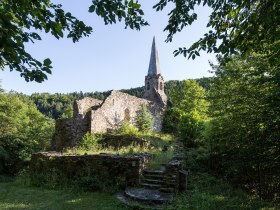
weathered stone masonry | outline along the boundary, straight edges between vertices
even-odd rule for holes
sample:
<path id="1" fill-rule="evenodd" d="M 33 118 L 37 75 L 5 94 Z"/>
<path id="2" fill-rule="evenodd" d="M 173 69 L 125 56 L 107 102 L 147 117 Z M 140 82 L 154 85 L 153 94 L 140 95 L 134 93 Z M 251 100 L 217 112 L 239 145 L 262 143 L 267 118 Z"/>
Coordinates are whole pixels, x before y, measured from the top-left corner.
<path id="1" fill-rule="evenodd" d="M 97 176 L 115 185 L 120 180 L 124 181 L 127 185 L 134 186 L 138 185 L 140 180 L 140 175 L 142 171 L 145 167 L 151 158 L 151 156 L 144 154 L 137 155 L 133 156 L 122 156 L 106 154 L 94 155 L 62 155 L 61 153 L 47 152 L 41 152 L 33 154 L 30 163 L 30 168 L 34 176 L 31 176 L 33 183 L 42 182 L 42 180 L 37 180 L 39 176 L 37 175 L 43 174 L 45 178 L 48 175 L 55 176 L 55 177 L 59 176 L 57 182 L 64 182 L 70 181 L 84 177 Z"/>
<path id="2" fill-rule="evenodd" d="M 88 111 L 99 108 L 103 101 L 88 97 L 86 97 L 81 100 L 77 100 L 74 102 L 73 109 L 73 117 L 76 118 L 84 118 Z"/>
<path id="3" fill-rule="evenodd" d="M 112 92 L 105 100 L 100 108 L 91 112 L 91 132 L 105 132 L 109 129 L 114 129 L 119 127 L 123 122 L 125 120 L 129 121 L 133 126 L 135 123 L 136 112 L 139 110 L 142 105 L 147 106 L 149 110 L 153 116 L 155 121 L 153 128 L 156 132 L 161 130 L 162 115 L 163 113 L 163 108 L 156 104 L 147 100 L 135 97 L 128 94 L 116 91 L 112 91 Z"/>
<path id="4" fill-rule="evenodd" d="M 153 129 L 156 131 L 160 131 L 161 129 L 162 120 L 164 109 L 163 107 L 153 102 L 143 99 L 132 96 L 128 94 L 116 91 L 112 91 L 111 93 L 104 101 L 101 105 L 96 106 L 92 107 L 95 109 L 87 109 L 87 111 L 84 115 L 79 109 L 76 113 L 79 113 L 68 119 L 61 119 L 56 121 L 55 131 L 54 138 L 54 146 L 57 151 L 61 151 L 63 148 L 72 147 L 76 146 L 78 143 L 87 132 L 94 133 L 106 132 L 111 129 L 115 129 L 119 127 L 123 122 L 125 120 L 129 121 L 131 124 L 135 124 L 136 113 L 142 105 L 147 106 L 149 110 L 153 116 L 154 120 L 154 124 Z M 83 106 L 81 101 L 75 101 L 74 108 L 79 102 L 80 106 Z"/>

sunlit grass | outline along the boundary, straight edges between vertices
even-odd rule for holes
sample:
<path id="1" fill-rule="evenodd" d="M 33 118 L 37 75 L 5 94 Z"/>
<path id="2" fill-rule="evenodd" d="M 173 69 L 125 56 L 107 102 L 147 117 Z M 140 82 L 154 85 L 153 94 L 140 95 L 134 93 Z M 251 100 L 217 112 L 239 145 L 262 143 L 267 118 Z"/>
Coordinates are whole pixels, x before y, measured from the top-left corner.
<path id="1" fill-rule="evenodd" d="M 117 149 L 115 149 L 112 147 L 101 147 L 101 146 L 91 150 L 86 150 L 75 148 L 66 150 L 64 153 L 65 154 L 69 154 L 69 155 L 73 154 L 82 155 L 86 153 L 87 154 L 99 154 L 104 153 L 108 154 L 125 155 L 133 155 L 141 153 L 150 153 L 154 151 L 154 150 L 144 146 L 145 147 L 141 147 L 141 146 L 136 144 L 132 144 L 132 145 L 126 147 L 122 147 Z"/>
<path id="2" fill-rule="evenodd" d="M 7 203 L 3 202 L 5 203 L 0 203 L 0 209 L 7 209 L 5 210 L 12 209 L 25 209 L 29 208 L 29 205 L 21 203 Z"/>
<path id="3" fill-rule="evenodd" d="M 175 141 L 171 135 L 158 133 L 154 132 L 147 133 L 143 133 L 137 132 L 137 135 L 133 135 L 145 140 L 146 141 L 150 142 L 152 146 L 146 146 L 148 145 L 141 146 L 137 144 L 132 144 L 128 146 L 115 149 L 114 147 L 104 147 L 101 145 L 95 144 L 90 150 L 86 150 L 80 147 L 69 149 L 64 151 L 64 154 L 73 155 L 80 155 L 89 154 L 87 155 L 96 154 L 94 155 L 103 154 L 112 154 L 124 156 L 129 156 L 136 155 L 141 153 L 145 153 L 149 154 L 153 157 L 148 166 L 149 169 L 160 169 L 162 165 L 167 164 L 172 158 L 174 154 L 174 145 Z M 164 145 L 168 147 L 168 150 L 163 152 Z"/>

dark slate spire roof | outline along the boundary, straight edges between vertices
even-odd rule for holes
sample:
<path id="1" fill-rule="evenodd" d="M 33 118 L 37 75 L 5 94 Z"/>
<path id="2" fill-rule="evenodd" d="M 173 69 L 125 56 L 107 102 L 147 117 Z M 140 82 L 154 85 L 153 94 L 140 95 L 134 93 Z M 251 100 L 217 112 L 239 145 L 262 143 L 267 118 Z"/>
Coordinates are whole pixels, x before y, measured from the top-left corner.
<path id="1" fill-rule="evenodd" d="M 160 74 L 160 66 L 159 64 L 158 53 L 155 42 L 155 38 L 154 36 L 151 50 L 150 62 L 149 64 L 148 75 L 155 75 Z"/>

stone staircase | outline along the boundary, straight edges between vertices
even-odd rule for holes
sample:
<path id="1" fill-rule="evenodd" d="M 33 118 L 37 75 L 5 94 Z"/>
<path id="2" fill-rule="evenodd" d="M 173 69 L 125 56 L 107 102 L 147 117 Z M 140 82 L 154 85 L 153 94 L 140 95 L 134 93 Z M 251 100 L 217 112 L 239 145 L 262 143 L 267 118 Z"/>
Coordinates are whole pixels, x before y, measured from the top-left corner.
<path id="1" fill-rule="evenodd" d="M 156 189 L 164 193 L 175 193 L 176 181 L 177 177 L 176 174 L 165 174 L 164 171 L 156 170 L 144 170 L 142 175 L 143 177 L 140 185 L 145 188 L 154 189 Z"/>
<path id="2" fill-rule="evenodd" d="M 151 189 L 160 189 L 163 182 L 163 175 L 164 177 L 163 171 L 157 170 L 144 170 L 142 176 L 142 178 L 140 184 L 143 188 L 144 187 Z"/>
<path id="3" fill-rule="evenodd" d="M 174 187 L 175 182 L 174 177 L 170 177 L 165 175 L 164 171 L 158 170 L 144 170 L 142 176 L 141 182 L 139 187 L 136 188 L 128 187 L 123 194 L 118 195 L 118 199 L 130 206 L 137 207 L 141 209 L 163 209 L 164 205 L 172 203 L 173 199 Z"/>
<path id="4" fill-rule="evenodd" d="M 163 193 L 159 190 L 161 187 L 163 177 L 162 173 L 164 172 L 160 171 L 148 171 L 144 170 L 143 173 L 143 177 L 140 183 L 140 187 L 134 188 L 130 187 L 126 189 L 124 193 L 117 196 L 119 200 L 123 201 L 127 205 L 132 207 L 136 207 L 140 209 L 162 209 L 165 203 L 171 203 L 173 200 L 173 195 L 169 194 Z"/>
<path id="5" fill-rule="evenodd" d="M 181 161 L 183 159 L 180 153 L 182 148 L 180 144 L 176 149 L 176 156 L 166 165 L 160 170 L 149 170 L 143 169 L 139 187 L 130 187 L 126 188 L 124 193 L 117 196 L 117 198 L 129 206 L 138 209 L 163 209 L 165 205 L 171 204 L 173 201 L 173 197 L 179 192 L 186 190 L 187 172 L 183 169 Z"/>

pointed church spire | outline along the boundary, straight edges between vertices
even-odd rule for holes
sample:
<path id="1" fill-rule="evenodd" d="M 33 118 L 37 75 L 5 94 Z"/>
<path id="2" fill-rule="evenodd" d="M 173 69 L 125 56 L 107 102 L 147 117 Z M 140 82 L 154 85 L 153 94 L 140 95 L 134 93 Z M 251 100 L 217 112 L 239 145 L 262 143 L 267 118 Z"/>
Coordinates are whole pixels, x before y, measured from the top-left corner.
<path id="1" fill-rule="evenodd" d="M 155 42 L 155 37 L 153 37 L 153 41 L 151 51 L 150 62 L 149 64 L 148 75 L 155 75 L 160 74 L 160 68 L 159 64 L 158 53 Z"/>

